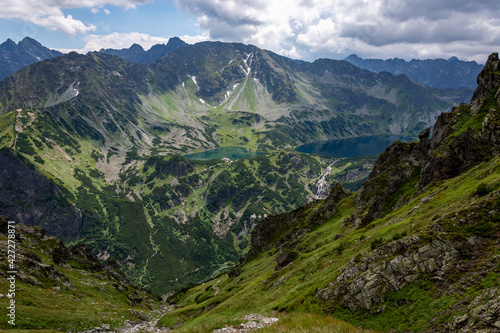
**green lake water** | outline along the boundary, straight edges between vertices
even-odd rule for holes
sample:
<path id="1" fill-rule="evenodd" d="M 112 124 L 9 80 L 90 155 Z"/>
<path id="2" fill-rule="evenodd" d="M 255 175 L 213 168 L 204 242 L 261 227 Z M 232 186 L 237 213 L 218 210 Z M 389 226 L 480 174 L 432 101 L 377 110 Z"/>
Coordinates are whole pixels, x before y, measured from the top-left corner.
<path id="1" fill-rule="evenodd" d="M 223 147 L 212 150 L 196 153 L 189 154 L 185 155 L 186 158 L 196 160 L 204 160 L 217 159 L 228 158 L 232 160 L 248 157 L 265 154 L 267 154 L 262 152 L 255 152 L 249 151 L 242 147 L 232 146 L 227 147 Z"/>
<path id="2" fill-rule="evenodd" d="M 408 142 L 412 140 L 411 138 L 403 137 L 392 135 L 384 136 L 368 136 L 344 139 L 339 139 L 313 142 L 308 144 L 297 147 L 296 150 L 303 153 L 310 153 L 340 157 L 355 157 L 359 156 L 380 154 L 395 141 L 399 140 Z M 186 158 L 194 160 L 204 160 L 228 158 L 234 160 L 258 155 L 267 154 L 263 152 L 254 152 L 250 151 L 245 148 L 236 146 L 228 146 L 219 148 L 212 150 L 189 154 L 185 155 Z"/>

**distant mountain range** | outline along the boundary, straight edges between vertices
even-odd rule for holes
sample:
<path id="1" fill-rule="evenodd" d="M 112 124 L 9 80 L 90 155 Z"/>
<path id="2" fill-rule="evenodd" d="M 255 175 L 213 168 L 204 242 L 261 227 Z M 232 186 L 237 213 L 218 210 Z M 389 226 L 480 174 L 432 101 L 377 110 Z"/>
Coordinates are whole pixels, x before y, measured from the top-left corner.
<path id="1" fill-rule="evenodd" d="M 50 58 L 59 56 L 64 54 L 58 51 L 49 49 L 43 46 L 37 41 L 28 37 L 26 37 L 17 44 L 13 40 L 9 39 L 0 45 L 0 80 L 14 73 L 25 66 Z"/>
<path id="2" fill-rule="evenodd" d="M 441 59 L 414 60 L 408 61 L 396 58 L 383 60 L 381 59 L 363 59 L 354 54 L 344 59 L 357 67 L 375 72 L 381 72 L 386 71 L 396 75 L 404 74 L 424 85 L 440 88 L 446 88 L 459 89 L 465 87 L 473 90 L 477 86 L 476 79 L 483 66 L 474 61 L 462 61 L 455 57 L 452 57 L 447 60 Z M 133 44 L 130 48 L 120 49 L 101 49 L 99 52 L 118 56 L 130 62 L 143 64 L 155 62 L 167 54 L 180 48 L 189 45 L 177 37 L 170 39 L 167 44 L 157 44 L 147 51 L 137 44 Z"/>
<path id="3" fill-rule="evenodd" d="M 472 90 L 476 87 L 476 78 L 483 66 L 474 61 L 462 61 L 452 56 L 449 60 L 440 59 L 414 60 L 408 61 L 396 58 L 383 60 L 379 59 L 363 59 L 354 54 L 344 59 L 355 66 L 375 72 L 381 72 L 386 71 L 396 75 L 404 74 L 424 85 L 440 88 L 450 88 L 457 89 L 466 87 Z M 0 80 L 14 73 L 23 67 L 46 59 L 63 55 L 58 51 L 49 49 L 30 37 L 26 37 L 17 44 L 10 39 L 0 45 Z M 129 62 L 141 64 L 152 63 L 162 58 L 169 53 L 178 49 L 189 45 L 177 37 L 169 38 L 168 44 L 156 44 L 146 51 L 137 43 L 128 48 L 120 49 L 101 49 L 99 52 L 120 57 Z"/>
<path id="4" fill-rule="evenodd" d="M 146 52 L 141 46 L 137 44 L 133 44 L 130 48 L 126 49 L 101 49 L 99 52 L 107 54 L 114 55 L 118 56 L 130 62 L 144 64 L 153 62 L 163 57 L 168 53 L 188 45 L 188 44 L 183 41 L 177 37 L 172 37 L 174 38 L 170 38 L 167 44 L 157 44 L 152 47 Z"/>
<path id="5" fill-rule="evenodd" d="M 72 109 L 75 115 L 85 116 L 102 136 L 120 146 L 141 144 L 151 148 L 154 136 L 164 137 L 160 146 L 166 145 L 187 153 L 192 151 L 211 149 L 226 145 L 245 145 L 250 149 L 263 151 L 294 146 L 313 141 L 366 135 L 395 134 L 415 137 L 419 132 L 433 123 L 439 114 L 451 106 L 468 100 L 473 92 L 469 91 L 431 89 L 415 83 L 406 76 L 394 76 L 388 73 L 377 74 L 357 67 L 345 61 L 322 59 L 312 62 L 298 62 L 254 46 L 235 43 L 206 42 L 178 48 L 151 64 L 136 64 L 97 51 L 86 55 L 74 53 L 51 59 L 27 68 L 0 83 L 0 101 L 4 107 L 1 113 L 28 106 Z M 259 118 L 246 121 L 240 119 L 242 111 L 259 114 Z M 181 147 L 176 138 L 184 132 L 186 137 Z M 153 129 L 162 127 L 164 132 L 154 134 Z M 13 88 L 18 92 L 15 96 L 9 95 Z M 221 117 L 228 119 L 228 124 L 221 123 Z M 229 111 L 218 115 L 218 109 Z M 125 132 L 130 141 L 124 141 Z"/>
<path id="6" fill-rule="evenodd" d="M 353 54 L 344 59 L 361 68 L 376 72 L 386 71 L 396 75 L 404 74 L 424 85 L 441 88 L 452 88 L 457 89 L 463 87 L 474 89 L 477 85 L 476 78 L 484 66 L 474 61 L 460 61 L 456 57 L 452 57 L 447 60 L 441 59 L 414 60 L 408 61 L 396 58 L 384 60 L 380 59 L 363 59 Z"/>
<path id="7" fill-rule="evenodd" d="M 20 69 L 24 67 L 43 60 L 63 55 L 61 52 L 47 48 L 34 39 L 26 36 L 23 40 L 16 44 L 13 40 L 9 39 L 0 45 L 0 80 L 13 74 Z M 169 40 L 167 44 L 156 44 L 146 52 L 139 44 L 133 44 L 129 49 L 100 49 L 101 53 L 119 56 L 129 62 L 142 64 L 151 63 L 163 57 L 168 53 L 180 48 L 189 45 L 175 36 Z"/>

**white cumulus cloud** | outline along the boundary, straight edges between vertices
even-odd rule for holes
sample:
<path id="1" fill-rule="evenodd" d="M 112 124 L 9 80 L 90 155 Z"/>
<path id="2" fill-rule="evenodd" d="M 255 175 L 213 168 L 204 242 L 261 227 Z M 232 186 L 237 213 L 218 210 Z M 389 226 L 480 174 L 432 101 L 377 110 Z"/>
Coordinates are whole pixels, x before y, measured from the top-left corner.
<path id="1" fill-rule="evenodd" d="M 7 19 L 13 19 L 23 21 L 27 21 L 37 26 L 46 28 L 50 30 L 60 31 L 72 35 L 84 34 L 96 30 L 96 26 L 92 24 L 86 24 L 70 15 L 65 15 L 63 9 L 89 8 L 92 13 L 98 13 L 100 8 L 106 5 L 120 6 L 125 9 L 135 8 L 136 6 L 151 1 L 149 0 L 53 0 L 46 1 L 28 0 L 0 0 L 0 6 L 2 9 L 0 12 L 0 18 Z"/>

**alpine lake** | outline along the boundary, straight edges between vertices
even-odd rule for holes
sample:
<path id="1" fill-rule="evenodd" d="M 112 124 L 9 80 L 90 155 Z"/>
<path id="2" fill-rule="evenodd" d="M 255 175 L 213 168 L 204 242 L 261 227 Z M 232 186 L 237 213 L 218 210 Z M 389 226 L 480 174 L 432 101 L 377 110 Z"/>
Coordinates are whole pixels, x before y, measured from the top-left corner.
<path id="1" fill-rule="evenodd" d="M 255 152 L 249 151 L 243 147 L 233 146 L 228 146 L 226 147 L 221 147 L 216 149 L 195 153 L 185 155 L 186 158 L 194 160 L 201 160 L 220 159 L 227 158 L 232 160 L 266 154 L 265 152 Z"/>
<path id="2" fill-rule="evenodd" d="M 312 142 L 298 147 L 295 150 L 303 153 L 318 154 L 339 157 L 344 157 L 349 158 L 368 155 L 377 155 L 382 153 L 394 142 L 398 140 L 406 142 L 412 141 L 412 138 L 398 136 L 396 135 L 380 135 L 376 136 L 366 136 L 342 139 L 338 139 Z"/>
<path id="3" fill-rule="evenodd" d="M 409 142 L 413 139 L 411 138 L 394 135 L 379 135 L 377 136 L 367 136 L 342 139 L 337 139 L 313 142 L 295 148 L 295 150 L 303 153 L 324 155 L 349 158 L 360 156 L 381 154 L 388 147 L 397 140 Z M 232 160 L 266 154 L 265 152 L 252 152 L 242 147 L 234 146 L 228 146 L 211 150 L 195 153 L 185 155 L 186 158 L 194 160 L 204 160 L 228 158 Z"/>

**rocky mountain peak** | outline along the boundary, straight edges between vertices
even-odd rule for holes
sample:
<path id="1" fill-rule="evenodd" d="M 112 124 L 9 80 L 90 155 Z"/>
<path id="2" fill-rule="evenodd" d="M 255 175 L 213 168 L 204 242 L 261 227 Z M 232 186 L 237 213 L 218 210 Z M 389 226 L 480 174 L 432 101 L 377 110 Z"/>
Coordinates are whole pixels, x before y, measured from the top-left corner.
<path id="1" fill-rule="evenodd" d="M 129 49 L 129 50 L 134 51 L 144 51 L 143 47 L 141 45 L 134 43 Z"/>
<path id="2" fill-rule="evenodd" d="M 14 73 L 23 67 L 46 59 L 62 55 L 62 53 L 58 51 L 49 49 L 40 44 L 39 42 L 29 37 L 26 37 L 17 44 L 13 40 L 9 39 L 0 45 L 0 80 Z"/>
<path id="3" fill-rule="evenodd" d="M 474 114 L 478 112 L 488 94 L 493 94 L 493 97 L 496 99 L 497 103 L 500 103 L 500 94 L 498 93 L 498 89 L 500 85 L 500 62 L 499 58 L 498 53 L 492 53 L 489 57 L 483 69 L 477 78 L 477 82 L 478 86 L 471 100 L 471 110 Z"/>
<path id="4" fill-rule="evenodd" d="M 11 51 L 17 49 L 17 45 L 13 40 L 9 38 L 5 42 L 0 45 L 0 52 L 3 51 Z"/>
<path id="5" fill-rule="evenodd" d="M 175 48 L 181 47 L 189 45 L 178 37 L 173 37 L 171 38 L 170 38 L 167 44 L 167 47 L 177 47 Z"/>
<path id="6" fill-rule="evenodd" d="M 19 42 L 19 45 L 22 46 L 33 45 L 39 47 L 43 47 L 41 43 L 40 43 L 34 39 L 29 37 L 25 37 L 22 41 Z"/>
<path id="7" fill-rule="evenodd" d="M 355 54 L 352 54 L 350 55 L 343 60 L 350 62 L 354 61 L 361 60 L 361 58 Z"/>

